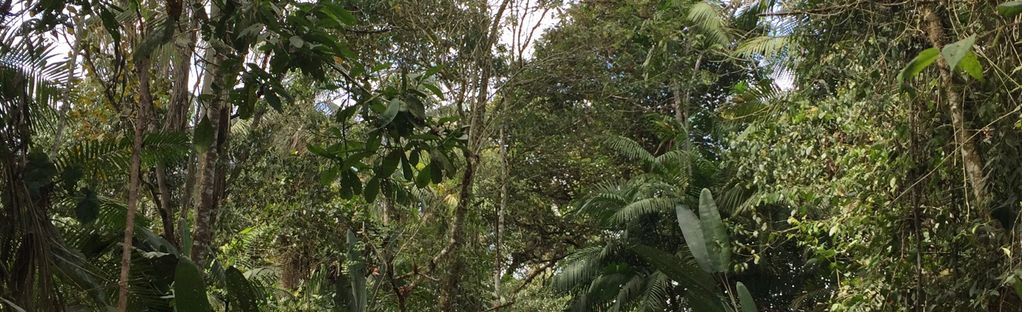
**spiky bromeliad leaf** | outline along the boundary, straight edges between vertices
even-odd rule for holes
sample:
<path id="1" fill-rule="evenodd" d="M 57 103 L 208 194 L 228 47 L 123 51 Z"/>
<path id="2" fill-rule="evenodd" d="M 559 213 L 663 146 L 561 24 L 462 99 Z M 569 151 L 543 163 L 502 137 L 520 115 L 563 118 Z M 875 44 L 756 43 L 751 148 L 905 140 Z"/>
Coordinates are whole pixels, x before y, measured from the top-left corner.
<path id="1" fill-rule="evenodd" d="M 612 216 L 611 221 L 617 224 L 622 224 L 636 220 L 641 216 L 668 211 L 677 204 L 677 200 L 670 198 L 647 198 L 630 203 L 619 210 Z"/>
<path id="2" fill-rule="evenodd" d="M 641 245 L 637 245 L 630 248 L 644 260 L 671 279 L 677 282 L 686 289 L 685 296 L 690 306 L 695 311 L 706 311 L 710 312 L 719 311 L 723 312 L 725 309 L 719 296 L 720 292 L 711 276 L 699 267 L 674 255 L 652 247 Z"/>
<path id="3" fill-rule="evenodd" d="M 180 258 L 177 264 L 174 283 L 175 305 L 176 310 L 181 312 L 188 311 L 204 312 L 205 311 L 212 311 L 206 292 L 206 286 L 199 268 L 189 260 L 184 258 Z"/>
<path id="4" fill-rule="evenodd" d="M 354 233 L 350 229 L 347 233 L 347 237 L 349 269 L 349 277 L 351 288 L 351 299 L 349 302 L 349 311 L 356 312 L 362 312 L 366 311 L 367 303 L 366 274 L 365 262 L 363 261 L 362 256 L 357 246 L 358 241 Z"/>
<path id="5" fill-rule="evenodd" d="M 742 312 L 757 312 L 756 306 L 751 294 L 747 288 L 741 281 L 736 283 L 736 288 L 739 298 Z"/>
<path id="6" fill-rule="evenodd" d="M 731 251 L 729 238 L 712 195 L 708 189 L 702 189 L 700 196 L 699 214 L 701 226 L 706 244 L 706 248 L 709 255 L 715 272 L 726 272 L 730 263 Z"/>

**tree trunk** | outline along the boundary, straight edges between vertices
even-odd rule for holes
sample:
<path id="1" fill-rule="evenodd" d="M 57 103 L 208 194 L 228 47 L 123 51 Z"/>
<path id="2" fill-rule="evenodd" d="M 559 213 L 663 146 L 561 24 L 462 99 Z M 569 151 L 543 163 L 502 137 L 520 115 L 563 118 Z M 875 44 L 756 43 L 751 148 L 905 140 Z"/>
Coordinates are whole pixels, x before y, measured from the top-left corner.
<path id="1" fill-rule="evenodd" d="M 209 101 L 199 101 L 205 104 L 205 115 L 215 128 L 212 144 L 202 153 L 198 156 L 196 192 L 199 192 L 193 235 L 193 245 L 191 249 L 191 259 L 202 268 L 207 264 L 207 257 L 211 248 L 213 233 L 213 218 L 214 212 L 219 206 L 219 199 L 218 182 L 223 179 L 217 175 L 222 172 L 219 165 L 222 151 L 227 139 L 227 131 L 230 118 L 224 98 L 223 74 L 224 70 L 221 66 L 224 59 L 220 52 L 209 46 L 205 52 L 206 65 L 201 98 L 207 98 Z M 216 19 L 219 15 L 219 8 L 214 4 L 210 10 L 210 19 Z"/>
<path id="2" fill-rule="evenodd" d="M 955 88 L 952 72 L 947 63 L 942 58 L 938 61 L 938 65 L 942 86 L 946 93 L 953 127 L 964 165 L 967 178 L 972 187 L 975 204 L 979 207 L 984 207 L 988 198 L 986 191 L 986 183 L 983 171 L 983 164 L 982 159 L 969 133 L 965 119 L 962 97 Z M 939 16 L 928 6 L 923 6 L 922 11 L 925 23 L 925 30 L 930 43 L 938 49 L 943 48 L 945 35 L 943 26 Z"/>
<path id="3" fill-rule="evenodd" d="M 441 311 L 455 311 L 457 301 L 456 297 L 460 292 L 460 278 L 465 265 L 464 260 L 460 255 L 460 250 L 464 243 L 464 225 L 467 213 L 473 199 L 473 190 L 475 174 L 480 161 L 478 152 L 484 138 L 484 124 L 492 66 L 490 61 L 493 45 L 496 41 L 500 21 L 510 0 L 503 0 L 496 13 L 490 20 L 490 28 L 484 44 L 478 48 L 476 61 L 480 68 L 480 74 L 478 78 L 476 99 L 473 101 L 470 114 L 467 146 L 464 150 L 465 166 L 462 178 L 458 204 L 455 209 L 455 215 L 449 232 L 450 240 L 448 245 L 441 253 L 441 257 L 451 257 L 451 264 L 446 273 L 446 280 L 441 290 L 440 303 Z"/>
<path id="4" fill-rule="evenodd" d="M 180 15 L 177 19 L 177 32 L 184 35 L 186 39 L 183 44 L 175 44 L 172 59 L 172 69 L 170 74 L 172 82 L 170 98 L 167 107 L 167 111 L 162 125 L 162 129 L 173 132 L 179 132 L 185 129 L 187 118 L 191 105 L 191 101 L 188 91 L 192 56 L 194 52 L 196 37 L 194 30 L 197 26 L 197 20 L 189 13 L 192 3 L 174 2 Z M 187 202 L 175 202 L 169 179 L 168 171 L 172 169 L 159 162 L 153 170 L 156 176 L 160 205 L 160 214 L 165 238 L 172 244 L 180 248 L 182 247 L 175 232 L 175 215 L 178 206 L 187 207 Z"/>
<path id="5" fill-rule="evenodd" d="M 500 130 L 499 152 L 501 161 L 500 200 L 496 213 L 495 245 L 494 249 L 495 253 L 494 266 L 494 292 L 495 300 L 494 307 L 498 306 L 502 303 L 501 284 L 503 256 L 501 252 L 504 221 L 504 216 L 506 209 L 509 195 L 508 191 L 508 183 L 510 171 L 508 157 L 508 147 L 506 126 L 502 126 Z"/>
<path id="6" fill-rule="evenodd" d="M 152 107 L 152 100 L 149 90 L 149 68 L 147 60 L 142 60 L 136 65 L 138 73 L 140 100 L 135 110 L 134 131 L 134 137 L 129 177 L 127 210 L 126 214 L 119 282 L 118 311 L 123 312 L 127 310 L 128 296 L 128 282 L 130 269 L 134 229 L 134 220 L 138 203 L 140 181 L 141 153 L 143 137 L 149 108 Z"/>

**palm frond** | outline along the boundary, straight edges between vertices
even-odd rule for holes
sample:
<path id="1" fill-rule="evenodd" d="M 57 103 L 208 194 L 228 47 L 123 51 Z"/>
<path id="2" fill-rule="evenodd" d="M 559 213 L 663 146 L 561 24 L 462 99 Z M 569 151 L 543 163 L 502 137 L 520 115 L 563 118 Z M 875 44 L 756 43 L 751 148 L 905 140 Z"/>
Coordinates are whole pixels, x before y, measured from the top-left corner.
<path id="1" fill-rule="evenodd" d="M 730 41 L 730 36 L 726 27 L 726 24 L 718 6 L 707 1 L 699 1 L 692 4 L 688 10 L 688 19 L 711 40 L 711 42 L 725 46 L 729 45 Z"/>
<path id="2" fill-rule="evenodd" d="M 191 145 L 188 135 L 182 132 L 175 132 L 166 131 L 162 132 L 154 132 L 146 133 L 143 139 L 142 159 L 145 166 L 152 166 L 158 163 L 171 163 L 186 160 Z M 125 149 L 130 153 L 130 143 L 127 138 L 123 144 Z"/>
<path id="3" fill-rule="evenodd" d="M 654 156 L 644 148 L 637 142 L 622 136 L 609 136 L 604 141 L 613 151 L 630 160 L 640 161 L 645 164 L 652 164 L 655 160 Z"/>
<path id="4" fill-rule="evenodd" d="M 782 54 L 789 45 L 789 38 L 786 36 L 771 36 L 765 35 L 751 38 L 739 44 L 735 51 L 736 55 L 743 57 L 748 57 L 761 56 L 769 58 L 776 57 Z"/>
<path id="5" fill-rule="evenodd" d="M 610 311 L 619 311 L 626 310 L 630 303 L 643 294 L 644 287 L 647 282 L 647 276 L 636 274 L 629 280 L 622 285 L 621 285 L 616 297 L 611 306 Z"/>
<path id="6" fill-rule="evenodd" d="M 667 284 L 669 280 L 663 272 L 655 271 L 647 278 L 644 286 L 643 295 L 638 305 L 636 310 L 641 311 L 663 311 L 667 310 L 666 305 L 668 301 Z"/>
<path id="7" fill-rule="evenodd" d="M 567 265 L 560 270 L 552 279 L 551 286 L 555 291 L 562 292 L 569 292 L 589 283 L 597 276 L 600 270 L 600 254 L 605 248 L 598 246 L 582 249 L 574 253 L 566 259 Z"/>
<path id="8" fill-rule="evenodd" d="M 620 224 L 634 221 L 643 216 L 651 214 L 668 212 L 673 210 L 678 201 L 672 198 L 647 198 L 633 202 L 625 206 L 615 213 L 610 221 Z"/>

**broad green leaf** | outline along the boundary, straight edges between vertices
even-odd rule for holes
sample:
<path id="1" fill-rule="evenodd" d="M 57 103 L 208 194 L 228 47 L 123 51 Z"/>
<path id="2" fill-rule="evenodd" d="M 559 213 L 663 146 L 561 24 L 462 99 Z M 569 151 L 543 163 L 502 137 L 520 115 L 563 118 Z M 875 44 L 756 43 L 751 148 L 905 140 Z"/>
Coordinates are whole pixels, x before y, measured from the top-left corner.
<path id="1" fill-rule="evenodd" d="M 1022 13 L 1022 1 L 1008 1 L 997 6 L 997 12 L 1006 17 L 1013 17 Z"/>
<path id="2" fill-rule="evenodd" d="M 320 173 L 319 181 L 321 185 L 328 186 L 333 183 L 337 179 L 339 172 L 339 168 L 336 166 L 332 166 L 325 170 Z"/>
<path id="3" fill-rule="evenodd" d="M 703 189 L 700 195 L 699 216 L 704 238 L 706 242 L 706 248 L 711 260 L 715 272 L 726 272 L 730 263 L 731 250 L 730 247 L 730 241 L 722 221 L 717 207 L 711 193 L 708 189 Z"/>
<path id="4" fill-rule="evenodd" d="M 400 153 L 401 159 L 401 164 L 403 176 L 406 180 L 411 181 L 414 177 L 414 172 L 412 168 L 412 165 L 408 158 L 406 157 L 404 152 Z"/>
<path id="5" fill-rule="evenodd" d="M 195 148 L 200 154 L 208 150 L 212 144 L 214 139 L 214 129 L 207 115 L 203 115 L 203 116 L 199 123 L 195 127 L 192 141 Z"/>
<path id="6" fill-rule="evenodd" d="M 397 114 L 400 110 L 401 104 L 401 100 L 395 99 L 390 101 L 385 111 L 381 114 L 380 119 L 380 127 L 385 126 L 389 124 L 395 118 Z"/>
<path id="7" fill-rule="evenodd" d="M 191 220 L 187 216 L 183 218 L 181 229 L 181 257 L 186 258 L 190 257 L 190 252 L 193 244 L 191 231 L 190 226 Z"/>
<path id="8" fill-rule="evenodd" d="M 384 178 L 389 178 L 396 170 L 400 162 L 401 156 L 404 153 L 399 149 L 395 149 L 386 155 L 382 161 L 380 165 L 380 170 L 376 175 Z"/>
<path id="9" fill-rule="evenodd" d="M 231 302 L 232 311 L 235 309 L 245 312 L 259 312 L 258 302 L 258 298 L 250 282 L 245 278 L 243 273 L 232 265 L 225 272 L 226 286 Z"/>
<path id="10" fill-rule="evenodd" d="M 341 5 L 333 3 L 328 3 L 324 5 L 324 11 L 333 19 L 340 23 L 350 26 L 356 24 L 357 21 L 354 15 L 350 12 L 342 7 Z"/>
<path id="11" fill-rule="evenodd" d="M 184 258 L 180 258 L 175 271 L 174 292 L 175 310 L 181 312 L 195 312 L 212 311 L 206 292 L 206 286 L 199 268 L 189 260 Z"/>
<path id="12" fill-rule="evenodd" d="M 365 199 L 365 201 L 370 203 L 374 202 L 379 192 L 380 188 L 380 183 L 379 176 L 374 176 L 366 183 L 363 192 Z"/>
<path id="13" fill-rule="evenodd" d="M 434 164 L 429 164 L 422 171 L 421 169 L 415 177 L 414 183 L 417 187 L 422 188 L 428 185 L 432 179 L 431 175 L 432 169 L 430 168 Z"/>
<path id="14" fill-rule="evenodd" d="M 1021 299 L 1022 297 L 1022 281 L 1016 280 L 1013 284 L 1013 288 L 1017 296 L 1019 296 Z"/>
<path id="15" fill-rule="evenodd" d="M 741 308 L 743 312 L 756 312 L 757 310 L 755 303 L 751 294 L 747 288 L 741 281 L 736 283 L 736 290 L 739 297 Z"/>
<path id="16" fill-rule="evenodd" d="M 282 111 L 282 103 L 280 98 L 277 94 L 273 89 L 267 89 L 269 90 L 263 94 L 268 105 L 276 111 L 278 112 Z"/>
<path id="17" fill-rule="evenodd" d="M 422 78 L 428 78 L 433 76 L 441 71 L 444 67 L 443 65 L 437 65 L 429 68 L 424 74 Z"/>
<path id="18" fill-rule="evenodd" d="M 431 161 L 430 165 L 428 166 L 430 171 L 430 176 L 433 183 L 438 183 L 442 182 L 443 176 L 443 171 L 442 167 L 439 163 Z"/>
<path id="19" fill-rule="evenodd" d="M 957 67 L 960 61 L 971 51 L 976 39 L 976 35 L 971 35 L 971 36 L 951 44 L 944 46 L 941 52 L 942 55 L 947 62 L 949 67 L 953 70 Z"/>
<path id="20" fill-rule="evenodd" d="M 2 301 L 8 306 L 12 309 L 17 312 L 26 312 L 26 310 L 17 305 L 11 301 L 8 300 L 2 297 L 0 297 L 0 301 Z"/>
<path id="21" fill-rule="evenodd" d="M 898 81 L 903 83 L 908 81 L 913 78 L 937 59 L 940 54 L 939 50 L 936 48 L 930 48 L 921 52 L 901 71 L 897 77 Z"/>
<path id="22" fill-rule="evenodd" d="M 984 81 L 983 69 L 974 52 L 971 51 L 965 55 L 958 65 L 958 69 L 960 69 L 973 78 L 980 81 Z"/>
<path id="23" fill-rule="evenodd" d="M 677 205 L 675 208 L 678 222 L 687 246 L 696 261 L 702 269 L 708 272 L 714 272 L 714 267 L 707 250 L 703 231 L 699 220 L 695 213 L 683 205 Z"/>
<path id="24" fill-rule="evenodd" d="M 290 36 L 289 41 L 290 45 L 296 49 L 300 49 L 303 46 L 304 42 L 301 37 L 297 36 Z"/>
<path id="25" fill-rule="evenodd" d="M 114 42 L 119 42 L 121 35 L 119 28 L 119 24 L 116 19 L 116 16 L 112 12 L 105 8 L 101 7 L 100 9 L 100 18 L 104 27 L 111 36 Z"/>

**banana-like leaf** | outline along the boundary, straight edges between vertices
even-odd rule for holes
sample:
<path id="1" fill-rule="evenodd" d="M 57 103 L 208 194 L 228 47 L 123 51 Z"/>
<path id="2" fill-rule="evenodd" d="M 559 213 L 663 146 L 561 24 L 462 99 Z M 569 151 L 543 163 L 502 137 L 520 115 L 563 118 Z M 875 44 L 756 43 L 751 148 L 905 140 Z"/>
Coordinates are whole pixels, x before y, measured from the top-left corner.
<path id="1" fill-rule="evenodd" d="M 757 310 L 756 306 L 751 294 L 747 288 L 741 281 L 736 283 L 736 289 L 739 297 L 741 308 L 743 312 L 756 312 Z"/>
<path id="2" fill-rule="evenodd" d="M 702 189 L 700 196 L 699 214 L 701 226 L 706 244 L 706 250 L 710 257 L 713 270 L 712 272 L 726 272 L 730 264 L 731 250 L 730 245 L 730 241 L 715 202 L 710 191 L 706 189 Z"/>
<path id="3" fill-rule="evenodd" d="M 683 205 L 677 205 L 675 209 L 679 226 L 689 250 L 701 268 L 708 272 L 712 272 L 715 268 L 710 258 L 701 224 L 698 217 L 690 209 Z"/>
<path id="4" fill-rule="evenodd" d="M 175 310 L 181 312 L 197 312 L 212 311 L 212 308 L 208 300 L 205 283 L 198 267 L 188 259 L 180 258 L 177 265 L 175 273 L 174 289 L 175 299 Z"/>
<path id="5" fill-rule="evenodd" d="M 241 271 L 231 265 L 225 272 L 227 290 L 232 306 L 243 312 L 258 312 L 259 310 L 257 297 L 255 291 L 252 286 Z"/>

